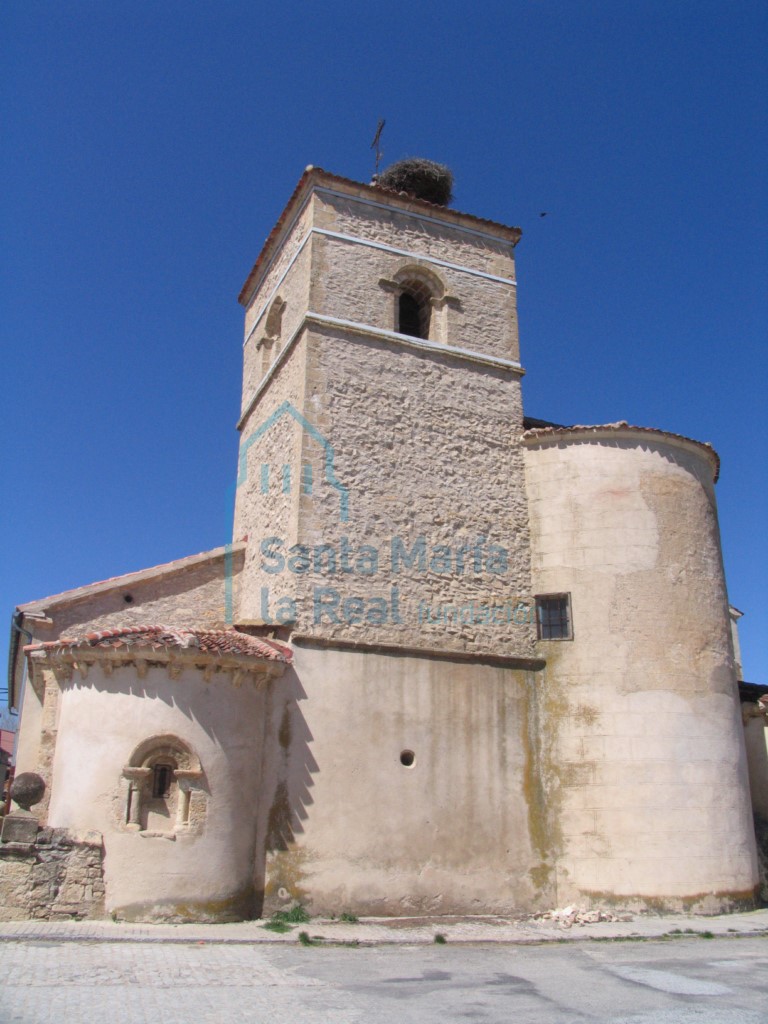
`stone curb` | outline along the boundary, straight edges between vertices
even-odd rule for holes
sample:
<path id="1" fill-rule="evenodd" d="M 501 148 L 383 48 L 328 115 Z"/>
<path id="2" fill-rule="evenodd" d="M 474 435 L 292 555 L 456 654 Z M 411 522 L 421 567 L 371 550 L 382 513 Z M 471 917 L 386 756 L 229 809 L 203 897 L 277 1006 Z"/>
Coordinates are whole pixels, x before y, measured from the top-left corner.
<path id="1" fill-rule="evenodd" d="M 436 935 L 442 935 L 448 944 L 496 944 L 523 945 L 585 941 L 639 941 L 664 937 L 672 938 L 768 936 L 768 913 L 767 909 L 714 917 L 686 916 L 639 916 L 629 922 L 601 922 L 562 928 L 551 920 L 467 919 L 455 918 L 383 919 L 369 918 L 353 923 L 317 918 L 286 933 L 271 932 L 259 921 L 214 925 L 184 924 L 178 925 L 117 923 L 110 921 L 22 921 L 0 922 L 0 942 L 50 941 L 55 942 L 114 942 L 205 944 L 298 944 L 300 933 L 305 932 L 319 944 L 372 946 L 434 944 Z"/>

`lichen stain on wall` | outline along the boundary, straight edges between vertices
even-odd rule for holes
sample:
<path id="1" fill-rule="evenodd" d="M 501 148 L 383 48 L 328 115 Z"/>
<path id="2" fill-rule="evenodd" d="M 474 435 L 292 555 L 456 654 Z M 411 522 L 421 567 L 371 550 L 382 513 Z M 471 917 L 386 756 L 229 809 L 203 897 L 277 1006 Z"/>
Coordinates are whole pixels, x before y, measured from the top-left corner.
<path id="1" fill-rule="evenodd" d="M 553 757 L 554 735 L 558 718 L 562 712 L 562 704 L 551 699 L 546 692 L 547 678 L 543 672 L 526 672 L 524 676 L 525 712 L 521 717 L 521 741 L 524 749 L 523 792 L 527 808 L 530 843 L 540 862 L 529 869 L 529 876 L 537 892 L 537 898 L 544 903 L 556 901 L 556 888 L 554 865 L 558 855 L 560 838 L 555 823 L 559 806 L 557 774 Z"/>
<path id="2" fill-rule="evenodd" d="M 310 894 L 305 886 L 307 864 L 312 858 L 312 850 L 292 844 L 290 848 L 279 850 L 267 856 L 266 879 L 262 916 L 267 916 L 291 902 L 298 903 L 311 907 Z"/>

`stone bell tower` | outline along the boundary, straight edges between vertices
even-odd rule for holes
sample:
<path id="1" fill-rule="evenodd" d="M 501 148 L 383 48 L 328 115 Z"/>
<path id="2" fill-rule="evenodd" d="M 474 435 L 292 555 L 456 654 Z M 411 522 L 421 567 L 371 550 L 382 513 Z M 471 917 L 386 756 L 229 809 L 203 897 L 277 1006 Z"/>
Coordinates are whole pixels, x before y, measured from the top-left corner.
<path id="1" fill-rule="evenodd" d="M 273 794 L 262 812 L 257 847 L 266 850 L 261 880 L 265 913 L 293 898 L 330 913 L 344 905 L 365 913 L 492 912 L 547 905 L 552 901 L 548 811 L 540 782 L 533 625 L 524 597 L 531 594 L 528 522 L 523 479 L 522 420 L 514 251 L 521 232 L 398 192 L 358 183 L 309 167 L 302 178 L 241 291 L 246 319 L 235 540 L 248 539 L 235 622 L 257 624 L 292 642 L 293 670 L 268 695 L 264 791 Z"/>
<path id="2" fill-rule="evenodd" d="M 241 439 L 235 538 L 249 537 L 239 619 L 287 624 L 295 634 L 415 649 L 532 656 L 532 628 L 514 602 L 530 592 L 528 530 L 519 439 L 522 427 L 514 252 L 520 231 L 383 188 L 356 183 L 311 167 L 306 170 L 239 295 L 246 312 Z"/>

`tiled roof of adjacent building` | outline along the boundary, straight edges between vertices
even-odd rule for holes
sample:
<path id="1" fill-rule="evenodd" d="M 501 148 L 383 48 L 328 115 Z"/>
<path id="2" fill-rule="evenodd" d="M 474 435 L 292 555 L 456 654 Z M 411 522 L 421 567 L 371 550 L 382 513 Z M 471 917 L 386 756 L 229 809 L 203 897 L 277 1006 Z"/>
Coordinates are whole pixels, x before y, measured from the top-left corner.
<path id="1" fill-rule="evenodd" d="M 702 449 L 711 458 L 714 468 L 714 482 L 719 478 L 720 460 L 718 454 L 709 442 L 703 442 L 672 432 L 652 427 L 643 427 L 632 425 L 625 421 L 606 424 L 562 426 L 558 425 L 536 426 L 524 430 L 523 438 L 527 440 L 545 439 L 566 435 L 578 434 L 589 435 L 598 435 L 608 433 L 639 433 L 653 435 L 674 441 L 681 441 Z"/>
<path id="2" fill-rule="evenodd" d="M 742 702 L 754 702 L 760 705 L 762 709 L 768 711 L 768 685 L 755 684 L 743 681 L 739 681 L 738 685 L 740 698 Z"/>
<path id="3" fill-rule="evenodd" d="M 213 630 L 181 629 L 159 625 L 141 625 L 90 632 L 81 637 L 60 639 L 25 646 L 25 652 L 64 653 L 70 651 L 98 648 L 108 648 L 118 650 L 124 648 L 160 650 L 198 650 L 205 654 L 233 657 L 242 656 L 289 664 L 293 658 L 290 649 L 276 641 L 252 636 L 233 629 Z"/>
<path id="4" fill-rule="evenodd" d="M 170 575 L 206 564 L 224 560 L 228 554 L 240 560 L 245 550 L 245 543 L 237 542 L 208 551 L 188 556 L 165 563 L 98 581 L 19 605 L 18 610 L 26 614 L 46 609 L 50 606 L 71 603 L 92 595 L 117 588 L 131 586 Z"/>

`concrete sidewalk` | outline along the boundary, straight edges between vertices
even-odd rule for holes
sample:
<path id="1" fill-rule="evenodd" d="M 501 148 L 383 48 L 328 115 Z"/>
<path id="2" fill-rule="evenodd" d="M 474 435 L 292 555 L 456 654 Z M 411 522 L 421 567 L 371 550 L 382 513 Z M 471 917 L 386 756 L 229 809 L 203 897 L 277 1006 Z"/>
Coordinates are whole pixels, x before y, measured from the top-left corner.
<path id="1" fill-rule="evenodd" d="M 627 921 L 604 921 L 565 927 L 550 919 L 514 919 L 490 917 L 466 918 L 435 917 L 405 918 L 366 918 L 353 923 L 314 917 L 309 923 L 294 925 L 289 932 L 277 933 L 264 928 L 265 921 L 251 921 L 232 924 L 202 924 L 158 925 L 117 923 L 110 921 L 51 922 L 47 921 L 0 922 L 0 941 L 58 941 L 222 944 L 297 943 L 301 932 L 333 944 L 384 945 L 432 944 L 439 933 L 450 943 L 474 943 L 529 944 L 586 940 L 634 940 L 697 934 L 705 938 L 713 936 L 768 935 L 768 908 L 754 911 L 709 917 L 688 915 L 638 915 Z"/>

